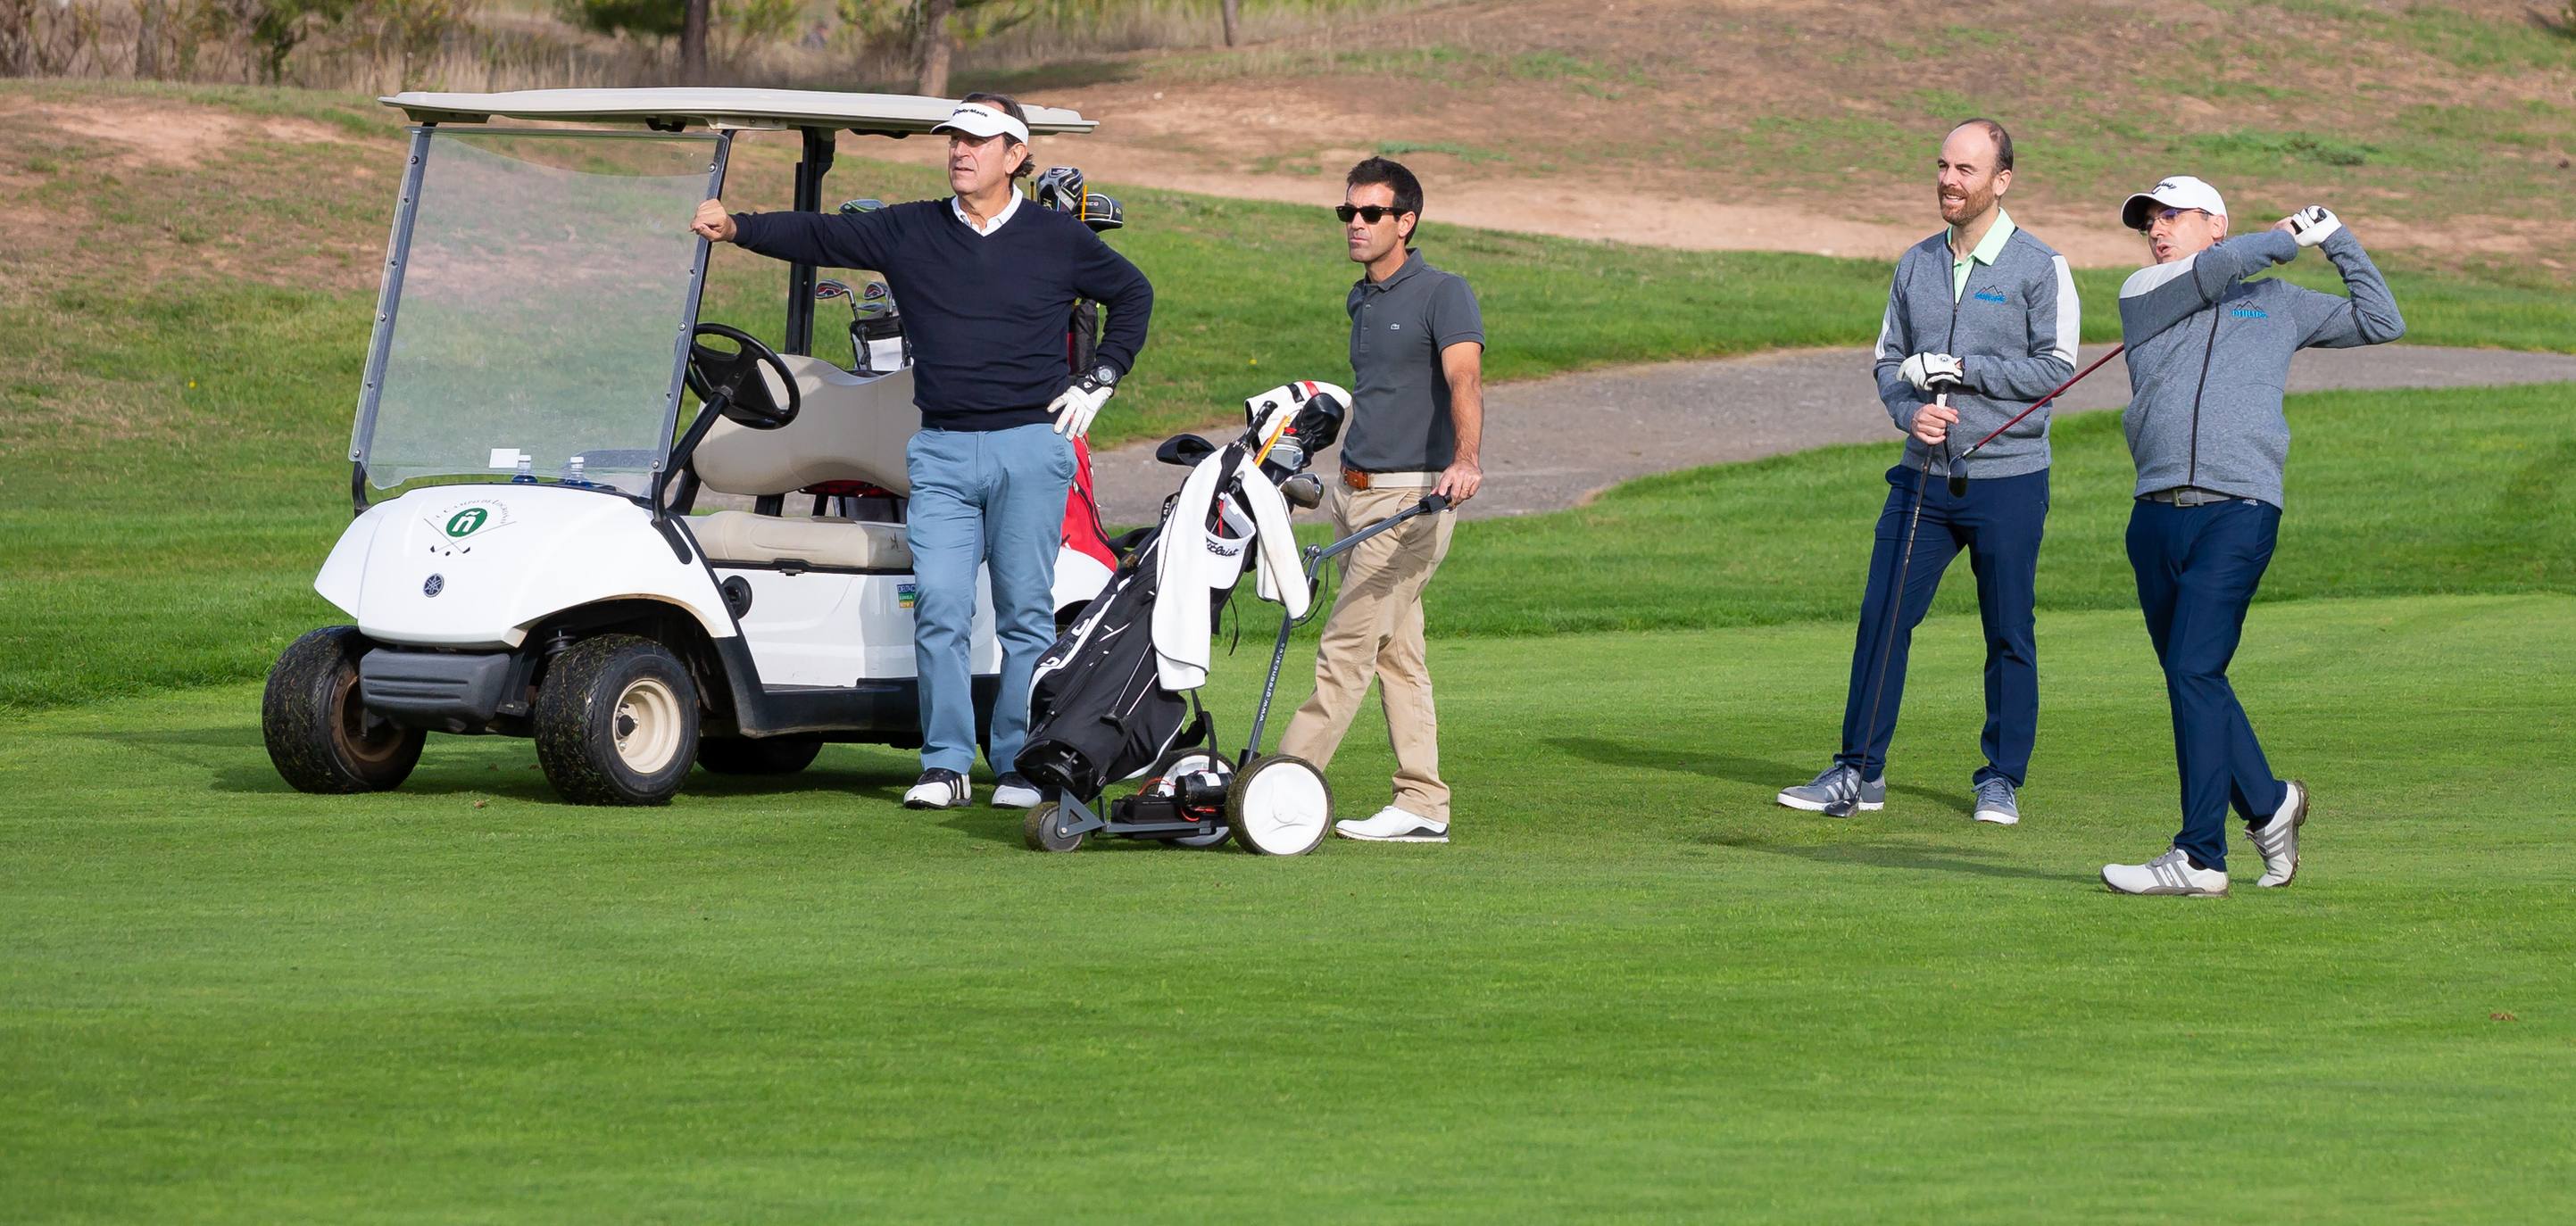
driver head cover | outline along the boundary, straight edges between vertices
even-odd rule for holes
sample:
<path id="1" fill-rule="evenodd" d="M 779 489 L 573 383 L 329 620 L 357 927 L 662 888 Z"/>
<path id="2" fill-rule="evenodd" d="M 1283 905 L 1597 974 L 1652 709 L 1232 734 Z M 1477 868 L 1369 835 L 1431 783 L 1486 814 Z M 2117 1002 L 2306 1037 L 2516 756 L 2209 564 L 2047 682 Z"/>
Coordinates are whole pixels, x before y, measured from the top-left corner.
<path id="1" fill-rule="evenodd" d="M 1318 394 L 1330 395 L 1346 407 L 1350 401 L 1349 393 L 1336 385 L 1314 381 L 1300 381 L 1277 387 L 1246 399 L 1247 425 L 1254 436 L 1265 442 L 1276 437 L 1293 419 L 1306 400 Z"/>
<path id="2" fill-rule="evenodd" d="M 2122 220 L 2125 227 L 2143 232 L 2148 228 L 2150 211 L 2159 206 L 2197 210 L 2221 217 L 2227 216 L 2227 209 L 2219 192 L 2211 185 L 2197 177 L 2181 175 L 2165 178 L 2148 191 L 2131 195 L 2123 204 Z"/>
<path id="3" fill-rule="evenodd" d="M 1026 125 L 998 108 L 979 102 L 960 103 L 949 118 L 932 129 L 933 134 L 958 133 L 981 139 L 1007 134 L 1020 144 L 1027 144 L 1030 134 Z"/>

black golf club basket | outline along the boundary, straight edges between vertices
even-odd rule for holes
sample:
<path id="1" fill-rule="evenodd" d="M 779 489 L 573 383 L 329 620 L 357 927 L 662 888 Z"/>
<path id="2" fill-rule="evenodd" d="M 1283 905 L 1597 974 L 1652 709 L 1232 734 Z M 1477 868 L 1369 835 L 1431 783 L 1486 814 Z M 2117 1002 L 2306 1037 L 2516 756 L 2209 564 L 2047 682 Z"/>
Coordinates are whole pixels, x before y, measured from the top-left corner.
<path id="1" fill-rule="evenodd" d="M 1159 524 L 1130 551 L 1107 586 L 1040 661 L 1032 687 L 1033 728 L 1014 768 L 1049 795 L 1028 817 L 1024 832 L 1032 849 L 1075 851 L 1092 832 L 1182 846 L 1209 846 L 1229 838 L 1256 853 L 1299 855 L 1319 844 L 1330 820 L 1330 793 L 1318 768 L 1293 757 L 1260 754 L 1259 747 L 1292 630 L 1312 613 L 1319 564 L 1405 519 L 1446 508 L 1435 498 L 1343 542 L 1302 550 L 1290 575 L 1275 560 L 1294 545 L 1281 539 L 1287 507 L 1312 508 L 1320 503 L 1321 483 L 1303 469 L 1339 436 L 1347 394 L 1332 386 L 1299 382 L 1247 401 L 1251 424 L 1241 439 L 1221 448 L 1193 435 L 1176 436 L 1159 447 L 1156 458 L 1193 471 L 1182 491 L 1167 499 Z M 1288 607 L 1243 754 L 1230 759 L 1216 748 L 1213 722 L 1197 699 L 1195 679 L 1179 690 L 1167 684 L 1167 666 L 1186 645 L 1157 639 L 1157 607 L 1169 600 L 1208 600 L 1206 629 L 1257 556 L 1264 557 L 1264 592 Z M 1180 560 L 1194 590 L 1163 591 L 1167 549 L 1203 550 L 1212 561 Z M 1107 786 L 1130 778 L 1144 781 L 1135 794 L 1101 803 Z M 1205 674 L 1193 661 L 1180 671 L 1195 678 Z"/>

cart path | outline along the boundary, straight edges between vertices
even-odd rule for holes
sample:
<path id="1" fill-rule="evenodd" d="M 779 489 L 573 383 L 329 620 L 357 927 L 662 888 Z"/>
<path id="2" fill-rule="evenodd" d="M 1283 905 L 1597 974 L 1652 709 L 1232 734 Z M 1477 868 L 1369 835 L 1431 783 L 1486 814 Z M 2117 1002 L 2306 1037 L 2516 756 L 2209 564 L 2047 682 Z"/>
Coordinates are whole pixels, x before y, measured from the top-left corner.
<path id="1" fill-rule="evenodd" d="M 1868 350 L 1835 349 L 1772 352 L 1748 357 L 1610 368 L 1487 387 L 1483 492 L 1461 510 L 1468 518 L 1529 514 L 1573 507 L 1621 481 L 1668 471 L 1758 458 L 1833 444 L 1884 440 L 1894 461 L 1896 435 L 1876 397 Z M 2443 388 L 2576 380 L 2576 355 L 2395 345 L 2346 350 L 2303 350 L 2293 358 L 2288 390 Z M 1151 523 L 1180 481 L 1180 470 L 1153 462 L 1153 441 L 1095 454 L 1095 482 L 1106 522 L 1114 526 Z M 2052 411 L 2063 413 L 2122 408 L 2129 398 L 2125 363 L 2115 359 L 2064 396 Z M 1337 448 L 1318 460 L 1316 471 L 1329 475 L 1339 470 Z M 2084 346 L 2078 370 L 2110 346 Z M 1338 381 L 1346 371 L 1312 373 Z"/>

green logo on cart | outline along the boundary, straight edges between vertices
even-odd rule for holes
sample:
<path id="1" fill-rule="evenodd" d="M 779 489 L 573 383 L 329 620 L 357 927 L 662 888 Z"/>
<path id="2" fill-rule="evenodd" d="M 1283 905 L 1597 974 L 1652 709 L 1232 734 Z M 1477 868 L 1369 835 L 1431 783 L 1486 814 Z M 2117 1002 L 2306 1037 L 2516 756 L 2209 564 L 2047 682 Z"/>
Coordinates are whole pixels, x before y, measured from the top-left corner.
<path id="1" fill-rule="evenodd" d="M 481 507 L 469 507 L 456 513 L 446 521 L 445 533 L 452 538 L 461 538 L 472 534 L 484 526 L 488 518 L 488 511 Z"/>

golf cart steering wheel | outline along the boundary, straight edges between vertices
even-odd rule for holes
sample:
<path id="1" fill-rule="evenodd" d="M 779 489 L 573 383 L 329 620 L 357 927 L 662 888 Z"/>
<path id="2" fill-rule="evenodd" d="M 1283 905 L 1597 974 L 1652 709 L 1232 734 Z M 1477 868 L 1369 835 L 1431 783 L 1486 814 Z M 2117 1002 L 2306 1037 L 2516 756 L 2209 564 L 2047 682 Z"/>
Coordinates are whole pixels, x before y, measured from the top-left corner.
<path id="1" fill-rule="evenodd" d="M 749 429 L 776 429 L 790 424 L 799 412 L 802 396 L 795 377 L 775 350 L 742 330 L 722 324 L 700 323 L 691 332 L 685 375 L 687 385 L 704 403 L 716 406 L 725 418 Z M 703 344 L 702 336 L 734 342 L 735 349 L 730 352 Z M 775 375 L 775 382 L 762 376 L 764 365 Z M 778 401 L 776 388 L 785 388 L 785 402 Z"/>

